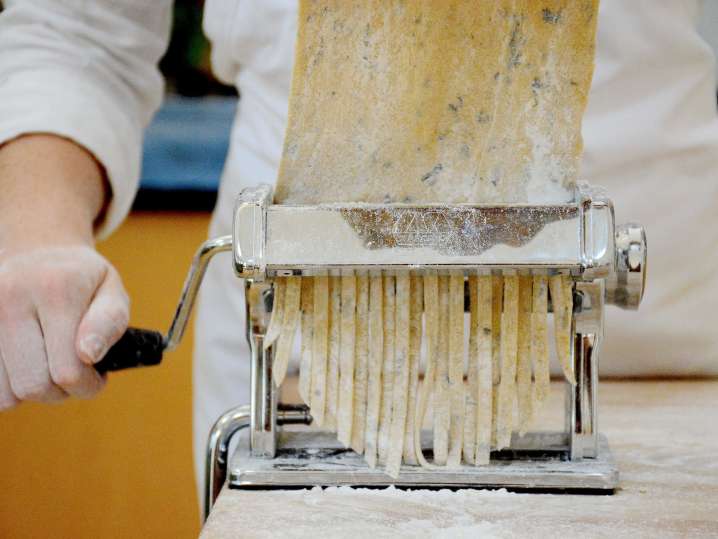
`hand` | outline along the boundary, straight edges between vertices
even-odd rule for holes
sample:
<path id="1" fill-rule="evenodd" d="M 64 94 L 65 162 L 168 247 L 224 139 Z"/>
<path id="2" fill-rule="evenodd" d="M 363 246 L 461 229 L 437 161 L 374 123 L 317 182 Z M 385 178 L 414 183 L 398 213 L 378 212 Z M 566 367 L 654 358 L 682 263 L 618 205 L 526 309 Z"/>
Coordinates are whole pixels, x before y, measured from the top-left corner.
<path id="1" fill-rule="evenodd" d="M 128 323 L 129 301 L 117 272 L 93 247 L 93 223 L 103 208 L 106 189 L 102 169 L 92 155 L 71 141 L 49 135 L 33 135 L 20 138 L 0 147 L 0 291 L 0 410 L 11 408 L 24 400 L 47 402 L 61 400 L 69 395 L 85 398 L 95 394 L 104 386 L 104 379 L 91 367 L 123 333 Z"/>
<path id="2" fill-rule="evenodd" d="M 24 253 L 0 257 L 0 389 L 0 410 L 11 407 L 23 400 L 50 402 L 60 400 L 70 395 L 86 399 L 94 395 L 104 386 L 104 380 L 92 366 L 104 356 L 108 348 L 122 336 L 128 324 L 129 301 L 116 270 L 92 248 L 84 246 L 36 248 Z"/>

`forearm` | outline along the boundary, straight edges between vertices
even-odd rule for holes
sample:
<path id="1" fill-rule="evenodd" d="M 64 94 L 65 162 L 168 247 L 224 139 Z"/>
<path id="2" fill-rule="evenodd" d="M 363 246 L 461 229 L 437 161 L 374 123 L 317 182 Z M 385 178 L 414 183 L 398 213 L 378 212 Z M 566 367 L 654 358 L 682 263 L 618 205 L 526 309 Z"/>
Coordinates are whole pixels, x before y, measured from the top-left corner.
<path id="1" fill-rule="evenodd" d="M 107 189 L 103 169 L 90 153 L 72 141 L 53 135 L 36 134 L 23 136 L 0 147 L 0 250 L 20 251 L 42 245 L 91 245 L 93 241 L 93 224 L 104 209 Z"/>

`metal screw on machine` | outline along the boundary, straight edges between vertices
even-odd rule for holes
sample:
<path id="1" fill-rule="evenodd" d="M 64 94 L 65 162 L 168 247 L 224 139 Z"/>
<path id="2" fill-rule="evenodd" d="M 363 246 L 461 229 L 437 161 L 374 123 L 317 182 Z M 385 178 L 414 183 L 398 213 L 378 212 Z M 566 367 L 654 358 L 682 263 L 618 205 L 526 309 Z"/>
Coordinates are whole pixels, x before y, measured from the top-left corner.
<path id="1" fill-rule="evenodd" d="M 635 223 L 627 223 L 616 227 L 615 240 L 617 258 L 615 271 L 608 279 L 606 289 L 606 299 L 608 303 L 629 310 L 637 310 L 640 304 L 645 290 L 647 254 L 646 234 L 643 227 Z"/>

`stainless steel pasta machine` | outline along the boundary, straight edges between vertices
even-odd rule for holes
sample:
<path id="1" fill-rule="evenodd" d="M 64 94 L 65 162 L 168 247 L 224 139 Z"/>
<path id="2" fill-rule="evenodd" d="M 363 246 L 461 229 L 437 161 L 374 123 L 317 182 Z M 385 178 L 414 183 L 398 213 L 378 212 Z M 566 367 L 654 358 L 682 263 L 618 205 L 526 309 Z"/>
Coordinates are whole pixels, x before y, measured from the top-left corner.
<path id="1" fill-rule="evenodd" d="M 604 306 L 609 303 L 628 310 L 638 308 L 645 285 L 646 241 L 643 228 L 636 224 L 615 225 L 612 203 L 603 191 L 581 182 L 571 203 L 549 205 L 517 204 L 326 204 L 311 206 L 273 205 L 270 186 L 245 189 L 239 195 L 235 211 L 233 235 L 206 242 L 195 257 L 169 334 L 150 339 L 149 352 L 136 349 L 137 335 L 112 351 L 102 370 L 122 369 L 130 355 L 132 364 L 157 363 L 163 349 L 172 349 L 180 339 L 208 261 L 217 252 L 232 251 L 236 275 L 246 282 L 247 335 L 251 351 L 251 402 L 231 410 L 219 418 L 210 435 L 207 448 L 205 510 L 207 514 L 221 488 L 227 481 L 231 488 L 289 488 L 319 485 L 434 487 L 506 487 L 511 489 L 610 492 L 618 485 L 618 473 L 605 438 L 598 434 L 597 421 L 598 359 L 603 332 Z M 513 435 L 510 449 L 492 453 L 491 464 L 436 470 L 404 465 L 397 480 L 365 464 L 362 457 L 338 444 L 333 434 L 305 427 L 313 421 L 307 406 L 281 404 L 272 376 L 272 347 L 264 351 L 263 342 L 272 308 L 272 286 L 267 279 L 276 276 L 330 274 L 349 269 L 388 271 L 407 268 L 531 274 L 570 273 L 574 284 L 573 339 L 572 352 L 576 385 L 566 384 L 564 430 Z M 229 459 L 229 442 L 240 432 L 233 458 Z"/>

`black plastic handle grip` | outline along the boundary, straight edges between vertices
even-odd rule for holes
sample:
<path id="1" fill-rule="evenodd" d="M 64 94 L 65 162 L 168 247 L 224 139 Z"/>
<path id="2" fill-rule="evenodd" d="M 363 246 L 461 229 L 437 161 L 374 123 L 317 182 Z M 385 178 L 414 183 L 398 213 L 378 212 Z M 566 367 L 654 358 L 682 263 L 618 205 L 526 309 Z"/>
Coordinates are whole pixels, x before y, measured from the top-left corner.
<path id="1" fill-rule="evenodd" d="M 95 364 L 95 369 L 100 373 L 122 370 L 132 368 L 158 365 L 161 361 L 164 349 L 164 342 L 163 335 L 157 331 L 135 328 L 129 328 L 115 345 L 111 347 L 103 359 Z"/>

